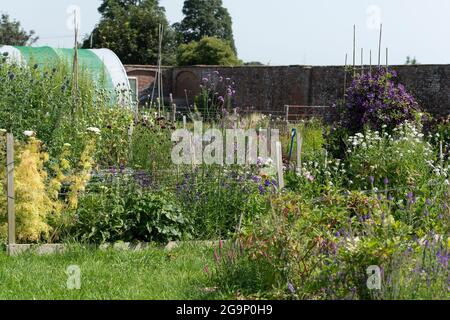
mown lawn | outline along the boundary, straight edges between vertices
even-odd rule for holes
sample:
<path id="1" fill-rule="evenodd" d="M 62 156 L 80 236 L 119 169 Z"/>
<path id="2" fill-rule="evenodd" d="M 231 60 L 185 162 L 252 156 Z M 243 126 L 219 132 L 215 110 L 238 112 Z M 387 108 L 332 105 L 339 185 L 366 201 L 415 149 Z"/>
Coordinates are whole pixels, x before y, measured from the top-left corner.
<path id="1" fill-rule="evenodd" d="M 158 248 L 154 248 L 138 252 L 107 250 L 107 251 L 72 248 L 66 253 L 41 256 L 31 253 L 27 253 L 13 257 L 8 257 L 3 249 L 0 255 L 0 299 L 138 299 L 212 299 L 217 293 L 211 293 L 209 275 L 204 271 L 205 265 L 214 265 L 211 248 L 186 245 L 170 251 Z M 66 269 L 71 265 L 78 265 L 81 270 L 81 290 L 68 290 Z"/>

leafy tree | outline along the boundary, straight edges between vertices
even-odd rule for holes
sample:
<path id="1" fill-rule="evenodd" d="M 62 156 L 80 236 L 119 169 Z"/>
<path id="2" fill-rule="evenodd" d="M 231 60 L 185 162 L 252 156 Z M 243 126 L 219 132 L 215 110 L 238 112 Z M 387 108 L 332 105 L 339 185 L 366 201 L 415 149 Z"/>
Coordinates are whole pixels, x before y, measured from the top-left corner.
<path id="1" fill-rule="evenodd" d="M 258 61 L 251 61 L 249 62 L 245 62 L 244 65 L 247 66 L 264 66 L 264 64 Z"/>
<path id="2" fill-rule="evenodd" d="M 183 10 L 184 18 L 181 22 L 174 25 L 174 27 L 178 32 L 180 37 L 178 40 L 182 43 L 188 44 L 193 41 L 199 41 L 205 37 L 215 37 L 227 41 L 230 45 L 235 54 L 237 53 L 234 41 L 232 26 L 232 19 L 227 9 L 222 6 L 222 0 L 185 0 Z"/>
<path id="3" fill-rule="evenodd" d="M 417 57 L 415 57 L 411 59 L 411 57 L 409 56 L 407 56 L 405 64 L 408 65 L 417 65 L 419 64 L 416 58 Z"/>
<path id="4" fill-rule="evenodd" d="M 164 37 L 162 47 L 162 56 L 164 64 L 174 64 L 176 54 L 175 35 L 167 20 L 164 8 L 159 6 L 159 0 L 104 0 L 98 10 L 102 16 L 101 20 L 92 33 L 92 46 L 95 48 L 109 48 L 117 54 L 123 63 L 128 64 L 157 64 L 158 60 L 159 36 L 159 24 L 164 27 Z M 91 37 L 87 37 L 83 44 L 84 48 L 91 48 Z"/>
<path id="5" fill-rule="evenodd" d="M 20 22 L 15 20 L 11 21 L 9 15 L 2 13 L 0 21 L 0 45 L 11 45 L 20 46 L 31 45 L 37 41 L 39 37 L 35 37 L 35 31 L 32 30 L 28 32 L 21 28 Z"/>
<path id="6" fill-rule="evenodd" d="M 181 44 L 178 50 L 177 61 L 180 66 L 188 65 L 214 65 L 231 66 L 240 65 L 241 61 L 236 56 L 228 42 L 214 37 L 205 37 L 198 41 L 194 41 L 188 44 Z"/>

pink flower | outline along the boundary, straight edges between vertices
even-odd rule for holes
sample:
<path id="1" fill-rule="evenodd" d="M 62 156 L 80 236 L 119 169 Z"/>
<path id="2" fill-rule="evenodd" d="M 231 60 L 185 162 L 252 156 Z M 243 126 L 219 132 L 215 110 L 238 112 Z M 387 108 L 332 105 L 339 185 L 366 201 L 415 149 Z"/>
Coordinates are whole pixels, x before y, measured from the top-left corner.
<path id="1" fill-rule="evenodd" d="M 207 264 L 204 268 L 204 272 L 208 274 L 209 274 L 209 268 Z"/>

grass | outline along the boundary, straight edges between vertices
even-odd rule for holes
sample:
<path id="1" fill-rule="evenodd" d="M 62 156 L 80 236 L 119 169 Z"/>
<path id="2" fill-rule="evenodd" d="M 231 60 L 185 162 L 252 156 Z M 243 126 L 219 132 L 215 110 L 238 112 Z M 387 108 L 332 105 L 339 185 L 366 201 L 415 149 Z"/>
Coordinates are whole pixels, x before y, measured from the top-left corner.
<path id="1" fill-rule="evenodd" d="M 111 300 L 121 299 L 126 300 L 131 299 L 146 300 L 209 299 L 213 298 L 208 287 L 210 280 L 204 269 L 206 265 L 212 266 L 214 262 L 211 248 L 185 245 L 170 251 L 158 248 L 153 248 L 138 252 L 108 250 L 104 251 L 85 249 L 80 247 L 71 249 L 64 253 L 51 255 L 39 256 L 32 253 L 27 253 L 9 258 L 3 250 L 0 254 L 0 299 L 6 300 L 17 299 L 88 300 L 92 299 Z M 81 290 L 68 290 L 66 268 L 71 265 L 78 265 L 81 270 Z"/>

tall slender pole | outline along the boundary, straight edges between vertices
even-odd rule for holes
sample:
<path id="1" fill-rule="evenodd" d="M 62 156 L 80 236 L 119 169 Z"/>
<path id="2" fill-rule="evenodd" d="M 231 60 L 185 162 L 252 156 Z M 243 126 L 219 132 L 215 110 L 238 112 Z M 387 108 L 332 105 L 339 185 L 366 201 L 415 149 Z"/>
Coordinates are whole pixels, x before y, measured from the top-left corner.
<path id="1" fill-rule="evenodd" d="M 158 62 L 157 73 L 156 82 L 158 86 L 158 115 L 160 118 L 161 114 L 161 108 L 164 104 L 163 96 L 162 81 L 162 73 L 161 69 L 162 59 L 162 38 L 163 28 L 161 24 L 160 24 L 158 28 Z"/>
<path id="2" fill-rule="evenodd" d="M 389 58 L 389 50 L 387 46 L 386 48 L 386 71 L 388 71 L 389 62 L 388 58 L 389 60 L 388 56 Z"/>
<path id="3" fill-rule="evenodd" d="M 7 200 L 8 222 L 8 244 L 11 245 L 16 243 L 15 230 L 15 202 L 14 179 L 14 139 L 13 134 L 9 133 L 7 135 Z"/>
<path id="4" fill-rule="evenodd" d="M 296 138 L 297 146 L 297 173 L 301 173 L 302 171 L 302 153 L 303 139 L 302 132 L 300 131 L 298 132 L 297 133 L 297 140 Z"/>
<path id="5" fill-rule="evenodd" d="M 378 67 L 382 66 L 381 65 L 381 51 L 382 35 L 382 24 L 380 24 L 380 32 L 379 39 L 378 56 Z"/>
<path id="6" fill-rule="evenodd" d="M 344 98 L 344 104 L 345 102 L 345 96 L 347 88 L 346 85 L 347 87 L 347 65 L 348 55 L 346 52 L 345 59 L 344 76 L 344 96 L 343 100 Z"/>
<path id="7" fill-rule="evenodd" d="M 75 102 L 77 102 L 78 88 L 78 27 L 77 16 L 77 12 L 78 11 L 74 10 L 74 48 L 73 69 L 73 79 L 72 94 Z"/>
<path id="8" fill-rule="evenodd" d="M 361 73 L 364 74 L 364 50 L 365 49 L 361 48 Z"/>
<path id="9" fill-rule="evenodd" d="M 372 71 L 372 50 L 370 50 L 369 55 L 369 72 L 371 75 Z"/>
<path id="10" fill-rule="evenodd" d="M 355 76 L 356 56 L 356 25 L 354 25 L 353 28 L 353 76 Z"/>

